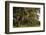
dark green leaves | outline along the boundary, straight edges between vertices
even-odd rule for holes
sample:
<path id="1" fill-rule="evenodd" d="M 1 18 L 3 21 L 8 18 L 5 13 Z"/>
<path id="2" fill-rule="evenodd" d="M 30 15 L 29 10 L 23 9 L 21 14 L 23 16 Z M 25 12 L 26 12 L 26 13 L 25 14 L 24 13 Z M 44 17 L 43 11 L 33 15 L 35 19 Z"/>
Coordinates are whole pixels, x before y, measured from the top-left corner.
<path id="1" fill-rule="evenodd" d="M 40 16 L 36 14 L 39 13 L 40 9 L 38 8 L 30 8 L 18 7 L 13 7 L 13 17 L 14 19 L 15 17 L 15 21 L 13 18 L 13 25 L 15 27 L 28 27 L 39 26 L 40 24 L 39 17 Z"/>

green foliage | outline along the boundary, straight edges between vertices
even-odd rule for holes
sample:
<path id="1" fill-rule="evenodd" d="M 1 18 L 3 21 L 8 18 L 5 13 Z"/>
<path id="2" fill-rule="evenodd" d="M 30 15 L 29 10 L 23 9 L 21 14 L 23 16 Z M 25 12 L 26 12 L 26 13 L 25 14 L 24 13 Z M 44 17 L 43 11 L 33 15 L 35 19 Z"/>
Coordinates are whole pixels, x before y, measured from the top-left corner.
<path id="1" fill-rule="evenodd" d="M 17 7 L 13 7 L 13 26 L 16 27 L 30 27 L 39 26 L 40 25 L 40 21 L 39 20 L 38 21 L 39 17 L 37 14 L 37 10 L 39 10 L 39 8 L 29 8 Z M 14 18 L 15 18 L 15 19 L 14 20 Z"/>

